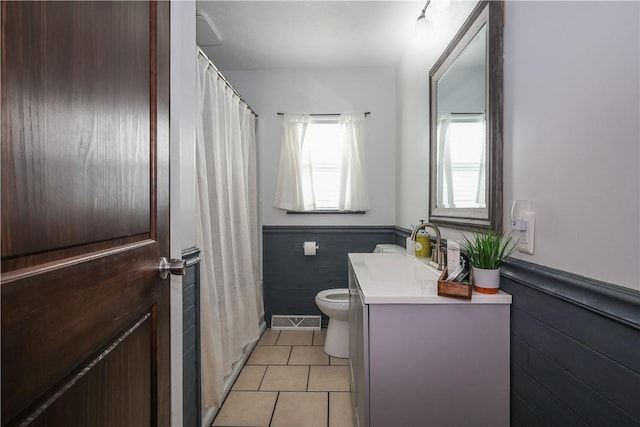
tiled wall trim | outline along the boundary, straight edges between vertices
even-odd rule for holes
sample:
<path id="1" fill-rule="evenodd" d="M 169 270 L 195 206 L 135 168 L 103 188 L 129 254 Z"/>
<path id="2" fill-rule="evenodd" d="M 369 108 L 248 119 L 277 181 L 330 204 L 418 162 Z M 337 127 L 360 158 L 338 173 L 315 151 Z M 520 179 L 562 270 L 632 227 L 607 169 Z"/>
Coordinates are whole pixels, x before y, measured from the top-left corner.
<path id="1" fill-rule="evenodd" d="M 395 228 L 390 226 L 263 226 L 263 244 L 265 321 L 270 324 L 272 314 L 291 315 L 321 315 L 315 303 L 315 295 L 323 289 L 348 287 L 348 279 L 347 254 L 351 252 L 372 252 L 377 243 L 395 243 Z M 315 241 L 319 247 L 316 256 L 303 256 L 303 245 L 304 241 Z M 323 324 L 328 320 L 323 317 Z"/>
<path id="2" fill-rule="evenodd" d="M 186 262 L 187 266 L 183 280 L 183 420 L 184 426 L 201 426 L 201 419 L 201 391 L 200 374 L 201 370 L 200 363 L 200 326 L 199 321 L 200 315 L 199 311 L 200 303 L 200 275 L 199 268 L 200 264 L 199 249 L 194 247 L 182 251 L 182 257 Z"/>
<path id="3" fill-rule="evenodd" d="M 511 425 L 605 425 L 640 426 L 640 311 L 640 292 L 623 288 L 518 260 L 511 259 L 502 266 L 501 288 L 514 296 L 511 311 Z"/>

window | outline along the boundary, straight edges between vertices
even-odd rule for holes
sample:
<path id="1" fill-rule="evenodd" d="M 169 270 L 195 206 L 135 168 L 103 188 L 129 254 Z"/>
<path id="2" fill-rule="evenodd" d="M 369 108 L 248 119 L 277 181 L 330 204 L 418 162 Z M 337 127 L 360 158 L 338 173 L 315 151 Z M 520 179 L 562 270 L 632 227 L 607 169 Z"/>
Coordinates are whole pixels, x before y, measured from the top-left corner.
<path id="1" fill-rule="evenodd" d="M 486 158 L 485 127 L 484 116 L 480 114 L 458 114 L 456 115 L 448 116 L 441 120 L 440 125 L 446 127 L 446 138 L 440 142 L 439 151 L 439 157 L 443 160 L 438 164 L 441 171 L 442 192 L 439 197 L 438 206 L 446 208 L 486 208 L 484 171 Z"/>
<path id="2" fill-rule="evenodd" d="M 306 172 L 302 175 L 310 178 L 304 190 L 315 202 L 315 210 L 338 210 L 339 204 L 339 191 L 342 156 L 342 142 L 340 136 L 340 126 L 336 119 L 332 121 L 311 121 L 308 125 L 302 145 L 302 168 Z"/>
<path id="3" fill-rule="evenodd" d="M 274 206 L 288 211 L 303 212 L 333 211 L 337 212 L 364 211 L 368 210 L 368 199 L 364 167 L 363 128 L 364 114 L 358 115 L 340 115 L 340 117 L 311 117 L 307 115 L 285 115 L 278 181 Z"/>

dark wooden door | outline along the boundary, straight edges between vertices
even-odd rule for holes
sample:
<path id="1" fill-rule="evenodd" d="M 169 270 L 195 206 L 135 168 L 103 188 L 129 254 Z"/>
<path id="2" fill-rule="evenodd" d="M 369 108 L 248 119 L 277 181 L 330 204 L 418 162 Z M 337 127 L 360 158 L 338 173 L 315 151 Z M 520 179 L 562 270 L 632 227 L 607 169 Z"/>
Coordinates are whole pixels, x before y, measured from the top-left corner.
<path id="1" fill-rule="evenodd" d="M 157 266 L 160 256 L 168 256 L 169 18 L 169 4 L 165 2 L 2 2 L 1 148 L 2 234 L 1 323 L 1 425 L 92 426 L 129 426 L 168 425 L 170 421 L 169 343 L 169 280 L 159 280 Z"/>

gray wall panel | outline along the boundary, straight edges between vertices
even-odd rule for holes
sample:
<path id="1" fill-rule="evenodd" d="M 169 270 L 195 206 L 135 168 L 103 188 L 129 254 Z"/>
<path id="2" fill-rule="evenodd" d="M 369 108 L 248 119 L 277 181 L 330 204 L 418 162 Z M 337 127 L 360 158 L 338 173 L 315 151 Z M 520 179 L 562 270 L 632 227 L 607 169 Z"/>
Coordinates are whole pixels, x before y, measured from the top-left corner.
<path id="1" fill-rule="evenodd" d="M 501 288 L 513 296 L 511 315 L 511 362 L 512 366 L 511 393 L 512 426 L 529 425 L 531 418 L 539 420 L 539 424 L 556 425 L 597 425 L 640 426 L 640 321 L 640 292 L 618 287 L 524 262 L 509 260 L 502 268 Z"/>
<path id="2" fill-rule="evenodd" d="M 182 278 L 183 288 L 182 296 L 183 308 L 183 426 L 188 427 L 201 425 L 201 404 L 200 353 L 199 294 L 200 290 L 199 259 L 199 249 L 191 248 L 183 252 L 183 258 L 187 264 L 185 274 Z"/>
<path id="3" fill-rule="evenodd" d="M 545 425 L 544 421 L 540 414 L 536 411 L 521 397 L 516 393 L 512 391 L 511 396 L 511 412 L 516 415 L 512 417 L 511 426 L 530 427 L 537 427 Z"/>
<path id="4" fill-rule="evenodd" d="M 199 333 L 197 325 L 193 324 L 187 330 L 183 332 L 183 354 L 185 354 L 192 349 L 196 349 L 198 341 L 198 333 Z"/>
<path id="5" fill-rule="evenodd" d="M 533 379 L 517 365 L 512 363 L 511 368 L 511 426 L 521 426 L 520 422 L 523 420 L 529 421 L 530 412 L 534 412 L 541 421 L 536 425 L 551 425 L 571 427 L 587 426 L 587 424 L 575 413 L 555 396 Z M 514 404 L 514 395 L 518 396 L 529 406 L 523 414 L 516 411 L 522 407 Z"/>
<path id="6" fill-rule="evenodd" d="M 265 320 L 269 323 L 273 314 L 321 315 L 315 303 L 315 295 L 322 290 L 332 288 L 346 288 L 348 284 L 348 272 L 347 253 L 372 252 L 377 243 L 394 243 L 395 227 L 319 226 L 263 226 L 263 248 Z M 302 247 L 305 241 L 316 241 L 319 248 L 316 256 L 304 256 Z M 329 320 L 323 318 L 324 325 Z"/>
<path id="7" fill-rule="evenodd" d="M 195 280 L 191 282 L 186 282 L 187 278 L 185 276 L 183 283 L 183 308 L 185 309 L 196 306 L 196 290 L 197 288 L 195 284 Z M 185 285 L 186 283 L 190 283 L 189 285 Z"/>
<path id="8" fill-rule="evenodd" d="M 638 426 L 638 420 L 634 419 L 609 400 L 608 396 L 601 395 L 586 385 L 577 377 L 565 368 L 558 365 L 536 349 L 530 347 L 529 356 L 529 364 L 526 370 L 540 385 L 564 403 L 589 425 L 602 426 Z M 595 365 L 593 369 L 599 369 Z"/>
<path id="9" fill-rule="evenodd" d="M 514 334 L 526 342 L 560 369 L 570 373 L 574 377 L 578 378 L 582 385 L 614 402 L 623 410 L 627 412 L 637 419 L 640 419 L 640 404 L 637 393 L 640 385 L 638 374 L 632 371 L 615 361 L 606 357 L 581 343 L 569 336 L 562 334 L 538 320 L 514 308 L 512 312 L 512 323 L 514 330 Z M 530 353 L 529 358 L 530 367 L 532 362 Z"/>
<path id="10" fill-rule="evenodd" d="M 185 308 L 183 312 L 183 328 L 188 327 L 192 326 L 190 325 L 195 325 L 197 317 L 196 308 L 197 310 L 196 306 L 192 306 Z M 188 343 L 183 343 L 186 344 Z"/>
<path id="11" fill-rule="evenodd" d="M 607 317 L 596 315 L 591 311 L 528 286 L 519 286 L 511 282 L 506 282 L 509 291 L 517 302 L 517 307 L 534 318 L 550 324 L 555 330 L 573 339 L 626 366 L 636 372 L 640 374 L 640 343 L 637 330 Z M 617 332 L 612 335 L 611 330 Z"/>

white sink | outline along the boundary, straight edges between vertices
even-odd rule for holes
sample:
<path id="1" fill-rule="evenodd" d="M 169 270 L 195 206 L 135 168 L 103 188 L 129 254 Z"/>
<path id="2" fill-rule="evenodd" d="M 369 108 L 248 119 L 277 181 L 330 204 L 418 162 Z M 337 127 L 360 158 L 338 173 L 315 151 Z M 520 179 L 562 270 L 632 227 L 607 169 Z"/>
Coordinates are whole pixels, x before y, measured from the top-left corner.
<path id="1" fill-rule="evenodd" d="M 364 260 L 364 266 L 371 275 L 372 280 L 380 282 L 391 282 L 395 283 L 402 282 L 412 282 L 437 281 L 439 276 L 438 271 L 426 265 L 426 260 L 422 261 L 415 258 L 400 254 L 379 254 L 381 255 Z"/>
<path id="2" fill-rule="evenodd" d="M 427 264 L 429 260 L 398 253 L 350 253 L 349 258 L 364 304 L 511 304 L 511 296 L 501 291 L 494 295 L 479 294 L 474 292 L 471 300 L 465 300 L 437 296 L 437 282 L 441 273 Z"/>

